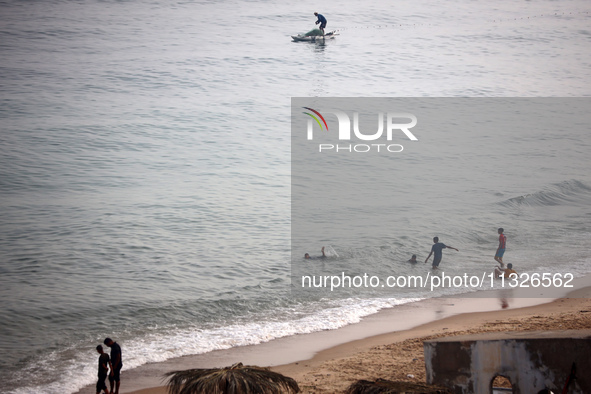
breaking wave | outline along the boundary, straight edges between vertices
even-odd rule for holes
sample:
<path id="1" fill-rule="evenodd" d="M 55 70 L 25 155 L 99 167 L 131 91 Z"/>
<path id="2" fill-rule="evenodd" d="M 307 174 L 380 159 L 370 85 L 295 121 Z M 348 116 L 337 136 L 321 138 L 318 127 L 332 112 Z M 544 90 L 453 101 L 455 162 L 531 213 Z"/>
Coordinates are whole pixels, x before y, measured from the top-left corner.
<path id="1" fill-rule="evenodd" d="M 534 207 L 547 206 L 556 206 L 575 203 L 584 200 L 588 200 L 591 196 L 591 187 L 577 180 L 568 180 L 548 186 L 542 190 L 536 192 L 515 197 L 508 199 L 499 203 L 503 207 L 515 207 L 530 206 Z"/>

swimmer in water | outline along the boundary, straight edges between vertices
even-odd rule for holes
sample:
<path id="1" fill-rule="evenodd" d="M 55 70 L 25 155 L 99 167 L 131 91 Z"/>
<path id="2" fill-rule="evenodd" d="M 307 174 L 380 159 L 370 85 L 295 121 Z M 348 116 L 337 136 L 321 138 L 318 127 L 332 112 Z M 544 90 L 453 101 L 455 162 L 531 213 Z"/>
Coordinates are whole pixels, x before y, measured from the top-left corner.
<path id="1" fill-rule="evenodd" d="M 307 259 L 311 259 L 324 258 L 328 257 L 325 254 L 324 247 L 322 247 L 321 252 L 322 252 L 322 256 L 315 257 L 311 257 L 308 253 L 305 253 L 304 258 Z"/>

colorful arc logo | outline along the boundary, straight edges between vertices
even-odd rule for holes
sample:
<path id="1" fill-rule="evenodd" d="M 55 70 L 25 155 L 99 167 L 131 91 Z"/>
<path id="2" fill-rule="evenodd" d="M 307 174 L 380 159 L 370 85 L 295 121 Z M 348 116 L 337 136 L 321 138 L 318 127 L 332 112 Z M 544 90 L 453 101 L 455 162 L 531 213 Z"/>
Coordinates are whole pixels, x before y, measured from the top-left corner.
<path id="1" fill-rule="evenodd" d="M 326 128 L 327 132 L 328 131 L 328 127 L 326 122 L 323 116 L 317 111 L 311 108 L 307 107 L 303 107 L 303 108 L 313 112 L 314 114 L 318 115 L 324 124 Z M 321 130 L 323 129 L 322 124 L 321 124 L 319 119 L 315 116 L 310 113 L 306 112 L 302 112 L 305 114 L 313 118 L 319 125 Z"/>

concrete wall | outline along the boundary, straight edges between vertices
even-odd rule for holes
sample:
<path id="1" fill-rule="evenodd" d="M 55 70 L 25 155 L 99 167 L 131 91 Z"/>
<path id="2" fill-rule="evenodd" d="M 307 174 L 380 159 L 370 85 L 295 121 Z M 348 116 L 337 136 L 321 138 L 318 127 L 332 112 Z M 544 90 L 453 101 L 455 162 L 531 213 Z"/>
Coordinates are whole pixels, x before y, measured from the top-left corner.
<path id="1" fill-rule="evenodd" d="M 426 366 L 427 383 L 444 386 L 459 394 L 490 394 L 493 380 L 498 374 L 511 380 L 514 394 L 536 394 L 547 387 L 555 393 L 561 393 L 574 361 L 577 369 L 577 380 L 569 386 L 568 394 L 591 394 L 591 330 L 578 330 L 577 331 L 539 332 L 497 333 L 442 338 L 424 342 L 424 350 Z"/>

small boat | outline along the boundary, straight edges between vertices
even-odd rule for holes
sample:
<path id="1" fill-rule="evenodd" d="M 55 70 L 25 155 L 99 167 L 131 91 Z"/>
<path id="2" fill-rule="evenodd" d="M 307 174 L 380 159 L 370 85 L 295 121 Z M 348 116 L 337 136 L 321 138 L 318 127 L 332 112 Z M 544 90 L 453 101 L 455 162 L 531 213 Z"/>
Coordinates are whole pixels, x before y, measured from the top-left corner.
<path id="1" fill-rule="evenodd" d="M 338 34 L 334 31 L 322 35 L 322 31 L 318 29 L 315 29 L 305 34 L 299 34 L 295 36 L 291 36 L 294 42 L 304 41 L 309 42 L 320 42 L 329 39 L 334 39 Z"/>

